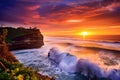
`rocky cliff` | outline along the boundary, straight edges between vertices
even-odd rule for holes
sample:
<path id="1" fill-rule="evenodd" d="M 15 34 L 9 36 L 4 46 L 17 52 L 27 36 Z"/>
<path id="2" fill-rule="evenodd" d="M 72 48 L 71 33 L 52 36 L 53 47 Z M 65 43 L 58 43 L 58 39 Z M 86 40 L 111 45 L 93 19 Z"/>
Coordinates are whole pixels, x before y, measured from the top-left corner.
<path id="1" fill-rule="evenodd" d="M 1 32 L 3 29 L 7 29 L 8 31 L 7 39 L 6 40 L 8 43 L 9 50 L 15 50 L 28 49 L 35 48 L 39 48 L 44 45 L 43 39 L 43 35 L 41 34 L 40 30 L 35 28 L 31 29 L 30 27 L 30 29 L 20 28 L 15 29 L 17 28 L 5 27 L 4 28 L 0 28 Z"/>

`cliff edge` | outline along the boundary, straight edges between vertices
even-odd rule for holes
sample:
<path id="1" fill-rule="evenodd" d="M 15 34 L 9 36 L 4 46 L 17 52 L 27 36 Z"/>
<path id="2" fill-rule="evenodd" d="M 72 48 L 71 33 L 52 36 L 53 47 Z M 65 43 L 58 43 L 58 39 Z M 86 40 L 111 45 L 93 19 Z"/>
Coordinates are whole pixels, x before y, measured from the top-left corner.
<path id="1" fill-rule="evenodd" d="M 6 39 L 9 50 L 17 50 L 26 49 L 39 48 L 44 45 L 43 39 L 43 35 L 41 33 L 39 29 L 34 28 L 30 29 L 32 28 L 26 29 L 21 27 L 19 28 L 6 27 L 2 27 L 1 29 L 0 27 L 0 31 L 4 30 L 2 29 L 7 29 L 8 33 L 7 37 L 6 35 L 7 38 Z"/>

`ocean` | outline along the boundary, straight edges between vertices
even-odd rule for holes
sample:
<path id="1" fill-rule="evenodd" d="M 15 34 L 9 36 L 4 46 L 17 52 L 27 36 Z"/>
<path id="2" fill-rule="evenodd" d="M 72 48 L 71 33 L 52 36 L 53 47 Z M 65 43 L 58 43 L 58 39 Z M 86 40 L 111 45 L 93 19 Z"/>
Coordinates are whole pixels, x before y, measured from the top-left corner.
<path id="1" fill-rule="evenodd" d="M 56 80 L 89 80 L 88 77 L 89 77 L 93 80 L 94 75 L 95 76 L 99 78 L 99 80 L 120 80 L 120 36 L 118 35 L 109 35 L 99 36 L 95 35 L 97 36 L 86 36 L 86 37 L 83 41 L 82 37 L 76 36 L 55 36 L 49 37 L 51 36 L 45 36 L 44 39 L 45 44 L 43 47 L 35 49 L 29 49 L 13 51 L 12 52 L 20 62 L 27 66 L 29 66 L 33 68 L 33 69 L 38 68 L 40 69 L 39 73 L 50 76 L 55 76 Z M 48 53 L 51 53 L 51 58 L 48 57 Z M 66 56 L 60 56 L 64 54 Z M 54 56 L 57 55 L 57 58 Z M 60 60 L 57 59 L 61 58 L 60 59 Z"/>

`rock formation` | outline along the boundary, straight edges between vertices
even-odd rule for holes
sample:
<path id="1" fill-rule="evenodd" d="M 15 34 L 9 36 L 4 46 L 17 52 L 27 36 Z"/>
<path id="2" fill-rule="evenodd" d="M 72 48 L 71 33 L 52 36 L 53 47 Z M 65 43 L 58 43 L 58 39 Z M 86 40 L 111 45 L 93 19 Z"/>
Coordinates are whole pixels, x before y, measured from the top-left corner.
<path id="1" fill-rule="evenodd" d="M 15 29 L 17 28 L 6 27 L 2 27 L 4 28 L 0 28 L 0 31 L 4 30 L 2 29 L 7 29 L 8 31 L 8 35 L 5 37 L 7 37 L 6 41 L 9 43 L 7 44 L 9 48 L 9 50 L 15 50 L 28 49 L 35 48 L 39 48 L 44 45 L 43 39 L 43 35 L 41 34 L 40 30 L 35 28 L 31 29 L 30 27 L 30 29 L 20 28 Z"/>

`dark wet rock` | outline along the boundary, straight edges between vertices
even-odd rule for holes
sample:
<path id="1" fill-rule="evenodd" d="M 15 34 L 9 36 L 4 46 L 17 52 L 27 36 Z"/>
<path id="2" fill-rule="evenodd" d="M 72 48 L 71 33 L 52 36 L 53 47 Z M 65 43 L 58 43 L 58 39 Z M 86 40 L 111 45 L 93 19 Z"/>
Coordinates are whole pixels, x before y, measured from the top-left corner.
<path id="1" fill-rule="evenodd" d="M 15 38 L 9 43 L 8 44 L 10 50 L 15 50 L 28 49 L 35 48 L 39 48 L 44 45 L 43 38 L 42 34 L 32 33 L 33 34 L 29 34 L 21 36 Z"/>

